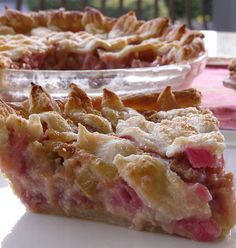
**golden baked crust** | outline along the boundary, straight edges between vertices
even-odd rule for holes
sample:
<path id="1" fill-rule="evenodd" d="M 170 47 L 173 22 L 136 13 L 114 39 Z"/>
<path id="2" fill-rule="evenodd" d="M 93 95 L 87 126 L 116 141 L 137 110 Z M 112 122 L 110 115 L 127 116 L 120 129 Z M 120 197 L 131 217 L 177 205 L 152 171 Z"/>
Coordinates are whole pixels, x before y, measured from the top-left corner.
<path id="1" fill-rule="evenodd" d="M 136 109 L 129 108 L 124 100 L 111 91 L 106 89 L 98 105 L 94 109 L 94 100 L 74 84 L 71 84 L 68 98 L 58 101 L 54 100 L 41 86 L 33 84 L 28 100 L 17 106 L 0 101 L 0 169 L 11 182 L 13 189 L 27 207 L 34 212 L 56 214 L 79 217 L 132 227 L 141 230 L 159 230 L 197 240 L 206 241 L 214 240 L 225 235 L 236 222 L 236 212 L 233 185 L 233 174 L 225 172 L 223 159 L 224 139 L 218 128 L 218 122 L 210 111 L 194 107 L 196 103 L 186 108 L 180 108 L 181 96 L 186 98 L 186 92 L 172 92 L 169 87 L 162 93 L 149 96 L 158 104 L 140 108 L 135 100 L 135 96 L 130 97 L 135 104 Z"/>
<path id="2" fill-rule="evenodd" d="M 122 101 L 125 106 L 132 108 L 138 111 L 145 111 L 145 112 L 154 110 L 155 111 L 168 110 L 174 108 L 184 108 L 192 106 L 196 107 L 200 106 L 201 100 L 201 92 L 195 89 L 191 88 L 185 90 L 175 91 L 171 91 L 171 87 L 167 86 L 162 92 L 142 93 L 133 94 L 121 96 Z M 99 109 L 101 108 L 102 97 L 93 97 L 92 100 L 94 108 Z"/>
<path id="3" fill-rule="evenodd" d="M 172 25 L 168 18 L 162 17 L 146 21 L 137 20 L 136 13 L 132 11 L 118 18 L 112 18 L 104 16 L 100 11 L 93 8 L 85 8 L 84 12 L 76 11 L 65 11 L 64 9 L 24 13 L 14 10 L 6 9 L 4 13 L 0 18 L 0 68 L 31 69 L 101 69 L 122 68 L 155 66 L 182 62 L 191 60 L 197 57 L 204 52 L 203 33 L 188 30 L 184 25 Z"/>

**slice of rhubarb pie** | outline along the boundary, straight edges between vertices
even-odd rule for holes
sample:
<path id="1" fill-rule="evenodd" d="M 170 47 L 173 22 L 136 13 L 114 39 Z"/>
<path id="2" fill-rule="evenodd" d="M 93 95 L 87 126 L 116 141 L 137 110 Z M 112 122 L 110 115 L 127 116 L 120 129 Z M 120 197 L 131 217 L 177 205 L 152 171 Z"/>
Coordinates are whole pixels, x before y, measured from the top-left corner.
<path id="1" fill-rule="evenodd" d="M 33 85 L 29 99 L 18 106 L 0 101 L 0 146 L 1 170 L 9 180 L 15 192 L 27 208 L 35 212 L 78 217 L 131 227 L 138 230 L 161 231 L 201 241 L 210 241 L 225 236 L 236 222 L 236 212 L 232 173 L 225 172 L 223 153 L 224 149 L 224 138 L 218 128 L 218 121 L 209 110 L 199 108 L 200 93 L 195 90 L 187 90 L 180 92 L 173 92 L 168 88 L 160 94 L 128 96 L 121 98 L 109 90 L 104 90 L 103 98 L 91 98 L 75 85 L 71 83 L 69 97 L 64 100 L 55 100 L 43 89 L 37 85 Z"/>

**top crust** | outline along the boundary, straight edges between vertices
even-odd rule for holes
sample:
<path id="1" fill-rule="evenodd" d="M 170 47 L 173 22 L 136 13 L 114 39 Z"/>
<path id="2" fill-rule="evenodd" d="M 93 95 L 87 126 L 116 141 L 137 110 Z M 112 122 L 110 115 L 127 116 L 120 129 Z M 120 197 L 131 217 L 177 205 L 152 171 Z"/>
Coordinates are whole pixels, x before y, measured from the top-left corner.
<path id="1" fill-rule="evenodd" d="M 173 109 L 173 104 L 171 101 L 166 102 L 166 99 L 173 97 L 173 101 L 177 104 L 174 107 L 176 109 L 180 108 L 195 107 L 199 107 L 201 103 L 201 99 L 202 95 L 198 90 L 191 88 L 184 90 L 176 91 L 172 91 L 170 86 L 167 86 L 162 92 L 142 93 L 132 94 L 119 97 L 113 92 L 107 89 L 104 89 L 103 96 L 94 97 L 90 97 L 81 89 L 77 85 L 72 83 L 69 88 L 70 88 L 70 92 L 67 104 L 72 100 L 81 103 L 76 103 L 76 109 L 80 105 L 82 105 L 81 108 L 91 112 L 96 111 L 101 111 L 101 107 L 111 107 L 118 110 L 121 110 L 125 107 L 131 108 L 137 111 L 143 112 L 147 115 L 151 115 L 154 111 L 170 110 Z M 37 105 L 41 98 L 41 94 L 36 94 L 33 92 L 42 92 L 43 95 L 49 95 L 40 85 L 32 84 L 31 93 L 29 99 L 22 103 L 21 109 L 23 107 L 24 112 L 30 108 Z M 66 103 L 60 100 L 56 100 L 57 104 L 62 111 L 66 110 L 65 109 Z M 43 105 L 50 104 L 48 105 L 55 105 L 51 103 L 52 99 L 51 97 L 47 97 L 49 103 L 45 100 Z M 15 108 L 19 108 L 19 106 L 15 106 L 13 105 Z M 165 109 L 161 108 L 165 105 Z M 161 97 L 159 96 L 167 96 L 165 97 Z M 170 102 L 170 105 L 166 104 Z M 35 104 L 31 103 L 35 102 Z"/>
<path id="2" fill-rule="evenodd" d="M 83 54 L 88 53 L 93 55 L 92 61 L 97 57 L 100 63 L 96 62 L 96 68 L 93 62 L 82 64 L 79 69 L 126 68 L 129 67 L 142 67 L 169 64 L 190 60 L 197 57 L 204 51 L 203 34 L 199 32 L 189 30 L 183 25 L 172 25 L 167 17 L 161 17 L 144 22 L 137 19 L 135 12 L 131 11 L 124 15 L 117 18 L 112 18 L 104 16 L 100 11 L 93 8 L 85 8 L 84 12 L 76 11 L 67 11 L 63 9 L 46 11 L 24 13 L 10 9 L 6 9 L 4 13 L 0 18 L 0 67 L 7 68 L 41 69 L 41 67 L 48 69 L 49 65 L 40 65 L 42 59 L 54 53 L 75 54 Z M 26 57 L 36 55 L 36 60 L 33 64 L 28 62 Z M 70 66 L 68 64 L 69 69 L 75 69 Z M 77 63 L 80 63 L 76 56 Z M 18 41 L 16 45 L 14 41 Z"/>
<path id="3" fill-rule="evenodd" d="M 191 106 L 196 107 L 200 106 L 202 96 L 200 92 L 195 89 L 191 88 L 185 90 L 177 91 L 172 91 L 170 86 L 168 86 L 161 92 L 145 93 L 141 93 L 133 94 L 125 96 L 121 96 L 122 101 L 125 106 L 134 109 L 138 111 L 150 111 L 154 110 L 156 111 L 165 110 L 169 110 L 175 108 L 185 108 Z M 92 100 L 94 108 L 99 109 L 101 108 L 102 97 L 93 97 Z"/>

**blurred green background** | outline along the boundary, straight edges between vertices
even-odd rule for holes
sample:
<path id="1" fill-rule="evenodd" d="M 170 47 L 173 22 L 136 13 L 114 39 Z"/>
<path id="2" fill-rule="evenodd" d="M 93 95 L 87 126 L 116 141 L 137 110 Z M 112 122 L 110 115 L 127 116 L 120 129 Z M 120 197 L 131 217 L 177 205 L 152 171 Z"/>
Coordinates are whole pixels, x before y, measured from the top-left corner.
<path id="1" fill-rule="evenodd" d="M 154 11 L 153 8 L 153 0 L 142 0 L 142 9 L 141 16 L 138 18 L 144 19 L 148 19 L 153 18 Z M 119 11 L 119 0 L 107 0 L 106 3 L 105 14 L 109 16 L 115 16 L 115 17 L 120 15 Z M 197 22 L 201 22 L 201 0 L 191 0 L 191 10 L 192 18 Z M 180 20 L 184 18 L 185 4 L 185 0 L 175 0 L 176 12 L 176 18 Z M 67 9 L 72 10 L 82 10 L 84 6 L 83 5 L 84 1 L 74 0 L 66 0 Z M 159 15 L 162 16 L 164 15 L 167 16 L 169 15 L 168 9 L 169 1 L 167 0 L 159 0 Z M 52 9 L 61 7 L 61 0 L 46 0 L 44 5 L 44 9 Z M 205 0 L 205 8 L 207 19 L 209 22 L 212 16 L 212 0 Z M 136 0 L 124 0 L 124 11 L 132 10 L 136 10 Z M 26 0 L 27 4 L 30 10 L 35 10 L 33 11 L 39 10 L 40 6 L 38 0 Z M 101 7 L 101 0 L 87 0 L 87 4 L 94 7 L 99 8 Z"/>

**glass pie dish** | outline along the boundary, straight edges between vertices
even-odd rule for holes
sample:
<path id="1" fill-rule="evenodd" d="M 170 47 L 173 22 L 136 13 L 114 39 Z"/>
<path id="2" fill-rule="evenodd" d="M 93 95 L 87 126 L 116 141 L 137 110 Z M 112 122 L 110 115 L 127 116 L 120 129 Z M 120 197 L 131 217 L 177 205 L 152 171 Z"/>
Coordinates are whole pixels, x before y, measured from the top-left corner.
<path id="1" fill-rule="evenodd" d="M 134 93 L 160 90 L 164 88 L 168 85 L 172 86 L 173 89 L 177 90 L 186 88 L 190 86 L 194 78 L 198 76 L 203 70 L 206 64 L 207 53 L 205 53 L 192 61 L 180 64 L 174 64 L 156 67 L 121 69 L 97 70 L 77 70 L 69 71 L 65 70 L 61 71 L 51 70 L 30 70 L 4 69 L 0 70 L 0 96 L 4 101 L 13 102 L 22 101 L 28 96 L 31 83 L 36 83 L 42 86 L 51 94 L 55 97 L 62 98 L 66 95 L 69 84 L 73 82 L 76 84 L 90 95 L 100 95 L 104 87 L 114 91 L 119 95 L 123 95 L 130 92 Z"/>

